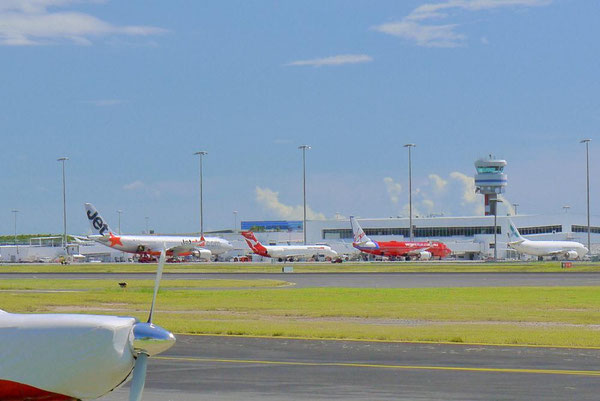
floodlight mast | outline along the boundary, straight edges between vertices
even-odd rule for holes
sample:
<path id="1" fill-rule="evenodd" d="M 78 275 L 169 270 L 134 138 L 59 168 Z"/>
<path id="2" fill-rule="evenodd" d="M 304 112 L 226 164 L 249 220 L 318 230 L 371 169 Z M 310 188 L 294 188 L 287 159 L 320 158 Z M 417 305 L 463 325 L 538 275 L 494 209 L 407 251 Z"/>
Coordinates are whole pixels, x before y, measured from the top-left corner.
<path id="1" fill-rule="evenodd" d="M 118 216 L 118 232 L 120 236 L 121 234 L 121 215 L 123 211 L 121 210 L 117 210 Z"/>
<path id="2" fill-rule="evenodd" d="M 585 143 L 586 149 L 586 178 L 587 200 L 587 234 L 588 252 L 591 254 L 590 218 L 590 184 L 589 161 L 589 142 L 591 142 L 591 139 L 584 139 L 579 142 L 581 143 Z"/>
<path id="3" fill-rule="evenodd" d="M 206 151 L 199 151 L 194 153 L 194 155 L 198 155 L 199 157 L 199 169 L 200 179 L 199 183 L 200 187 L 200 235 L 202 239 L 203 237 L 204 232 L 203 227 L 203 156 L 208 154 L 208 152 Z"/>
<path id="4" fill-rule="evenodd" d="M 302 145 L 297 148 L 302 150 L 303 159 L 303 242 L 305 246 L 307 242 L 306 233 L 306 161 L 306 151 L 312 148 L 308 145 Z"/>
<path id="5" fill-rule="evenodd" d="M 417 145 L 410 143 L 403 146 L 408 149 L 409 169 L 409 234 L 411 243 L 414 239 L 412 219 L 412 169 L 411 152 L 411 148 Z"/>
<path id="6" fill-rule="evenodd" d="M 17 213 L 20 211 L 16 209 L 11 210 L 11 211 L 14 215 L 14 244 L 16 248 L 16 252 L 18 256 L 19 253 L 19 249 L 17 243 Z"/>
<path id="7" fill-rule="evenodd" d="M 67 254 L 67 231 L 66 224 L 67 226 L 66 207 L 66 190 L 65 167 L 65 161 L 70 159 L 67 157 L 61 157 L 56 160 L 62 163 L 62 172 L 63 194 L 63 249 L 65 250 L 65 254 Z"/>

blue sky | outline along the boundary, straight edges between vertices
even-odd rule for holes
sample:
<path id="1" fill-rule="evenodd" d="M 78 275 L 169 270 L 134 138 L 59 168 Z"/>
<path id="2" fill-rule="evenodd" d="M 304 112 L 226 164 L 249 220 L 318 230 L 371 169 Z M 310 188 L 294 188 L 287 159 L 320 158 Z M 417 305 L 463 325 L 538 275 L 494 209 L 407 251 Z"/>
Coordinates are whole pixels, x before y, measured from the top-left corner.
<path id="1" fill-rule="evenodd" d="M 574 214 L 585 212 L 585 152 L 578 140 L 591 137 L 592 213 L 600 193 L 596 170 L 600 117 L 599 3 L 573 0 L 327 1 L 200 1 L 4 0 L 0 5 L 0 65 L 3 95 L 0 99 L 2 194 L 0 198 L 0 233 L 13 233 L 11 209 L 19 209 L 19 232 L 60 232 L 63 224 L 59 156 L 67 156 L 68 231 L 81 234 L 88 230 L 82 203 L 93 202 L 114 227 L 118 209 L 123 209 L 122 228 L 128 232 L 141 232 L 149 215 L 151 228 L 163 232 L 190 232 L 198 229 L 198 161 L 193 152 L 204 149 L 205 229 L 230 228 L 235 209 L 239 220 L 294 218 L 301 214 L 301 154 L 296 146 L 306 143 L 313 147 L 307 154 L 308 202 L 315 217 L 331 217 L 337 214 L 376 217 L 404 215 L 407 201 L 407 155 L 403 143 L 417 143 L 413 153 L 415 205 L 420 214 L 439 213 L 454 215 L 480 213 L 482 198 L 471 194 L 468 178 L 474 174 L 473 160 L 490 153 L 509 160 L 506 199 L 519 204 L 519 213 L 559 213 L 566 203 Z"/>

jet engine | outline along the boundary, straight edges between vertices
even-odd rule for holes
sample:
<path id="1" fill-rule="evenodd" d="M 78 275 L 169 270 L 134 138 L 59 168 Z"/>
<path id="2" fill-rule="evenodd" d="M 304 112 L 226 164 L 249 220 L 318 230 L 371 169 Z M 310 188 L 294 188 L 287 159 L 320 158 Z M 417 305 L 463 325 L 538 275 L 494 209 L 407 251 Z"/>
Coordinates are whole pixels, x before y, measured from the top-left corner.
<path id="1" fill-rule="evenodd" d="M 369 240 L 369 241 L 358 243 L 356 244 L 362 248 L 377 248 L 377 244 L 374 242 Z"/>
<path id="2" fill-rule="evenodd" d="M 569 260 L 573 259 L 577 259 L 578 257 L 578 253 L 576 251 L 570 250 L 572 251 L 567 251 L 565 254 L 565 258 Z"/>
<path id="3" fill-rule="evenodd" d="M 191 252 L 196 257 L 206 260 L 210 260 L 212 255 L 211 251 L 206 249 L 197 249 Z"/>
<path id="4" fill-rule="evenodd" d="M 431 259 L 432 255 L 432 253 L 427 251 L 422 251 L 420 252 L 419 252 L 418 256 L 420 260 L 427 260 Z"/>

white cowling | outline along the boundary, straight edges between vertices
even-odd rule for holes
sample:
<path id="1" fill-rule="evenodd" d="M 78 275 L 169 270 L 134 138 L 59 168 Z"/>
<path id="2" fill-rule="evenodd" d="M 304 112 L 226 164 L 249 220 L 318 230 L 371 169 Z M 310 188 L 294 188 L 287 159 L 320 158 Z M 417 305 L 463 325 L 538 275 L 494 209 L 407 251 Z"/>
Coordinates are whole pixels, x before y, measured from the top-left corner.
<path id="1" fill-rule="evenodd" d="M 197 249 L 193 251 L 193 254 L 197 257 L 201 259 L 210 260 L 212 255 L 211 251 L 206 249 Z"/>
<path id="2" fill-rule="evenodd" d="M 568 259 L 577 259 L 578 257 L 578 253 L 575 251 L 574 251 L 570 250 L 572 251 L 567 251 L 565 254 L 565 258 Z"/>
<path id="3" fill-rule="evenodd" d="M 432 255 L 432 253 L 427 251 L 422 251 L 420 252 L 419 253 L 419 259 L 422 260 L 427 260 L 431 259 Z"/>

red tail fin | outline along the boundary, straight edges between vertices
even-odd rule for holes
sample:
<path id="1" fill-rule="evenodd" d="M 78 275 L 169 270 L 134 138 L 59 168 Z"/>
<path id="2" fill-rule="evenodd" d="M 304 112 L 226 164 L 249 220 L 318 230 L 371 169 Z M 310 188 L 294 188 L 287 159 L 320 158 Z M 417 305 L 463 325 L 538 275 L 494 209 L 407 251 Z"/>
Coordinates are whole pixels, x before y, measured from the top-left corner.
<path id="1" fill-rule="evenodd" d="M 249 231 L 242 231 L 241 233 L 242 235 L 245 239 L 248 245 L 253 252 L 262 256 L 268 256 L 267 249 L 258 241 L 253 232 Z"/>

